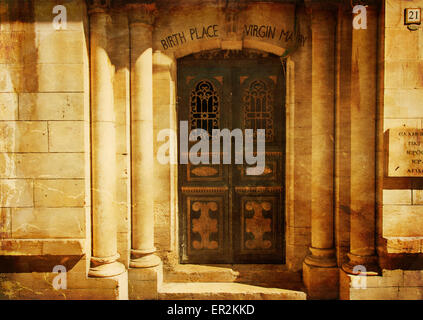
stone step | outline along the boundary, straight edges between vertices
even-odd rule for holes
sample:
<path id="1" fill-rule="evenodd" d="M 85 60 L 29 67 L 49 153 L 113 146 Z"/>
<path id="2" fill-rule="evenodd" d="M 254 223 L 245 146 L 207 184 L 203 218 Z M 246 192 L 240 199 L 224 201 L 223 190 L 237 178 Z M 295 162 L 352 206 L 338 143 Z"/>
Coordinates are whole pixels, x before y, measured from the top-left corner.
<path id="1" fill-rule="evenodd" d="M 159 300 L 306 300 L 306 292 L 274 288 L 268 288 L 238 283 L 208 282 L 195 282 L 193 283 L 163 283 L 159 291 L 158 296 Z"/>
<path id="2" fill-rule="evenodd" d="M 178 265 L 173 268 L 168 270 L 164 269 L 164 273 L 163 277 L 165 282 L 233 282 L 239 277 L 239 272 L 234 271 L 230 268 L 217 266 L 197 265 L 186 264 L 184 265 Z"/>
<path id="3" fill-rule="evenodd" d="M 172 267 L 172 269 L 164 269 L 164 282 L 182 282 L 186 283 L 197 282 L 235 282 L 266 287 L 271 287 L 288 289 L 293 290 L 302 290 L 303 285 L 302 281 L 301 272 L 293 272 L 288 270 L 286 266 L 282 265 L 251 264 L 249 265 L 204 265 L 183 264 Z"/>

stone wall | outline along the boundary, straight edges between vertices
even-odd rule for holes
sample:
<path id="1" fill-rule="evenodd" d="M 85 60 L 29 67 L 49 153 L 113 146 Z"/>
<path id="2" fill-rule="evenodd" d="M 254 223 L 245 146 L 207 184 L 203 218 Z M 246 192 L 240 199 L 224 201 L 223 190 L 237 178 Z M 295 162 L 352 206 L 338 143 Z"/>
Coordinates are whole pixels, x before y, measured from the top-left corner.
<path id="1" fill-rule="evenodd" d="M 87 280 L 86 273 L 91 252 L 90 197 L 90 120 L 87 9 L 84 0 L 66 1 L 67 29 L 55 30 L 52 24 L 55 15 L 52 11 L 57 2 L 52 0 L 32 1 L 21 0 L 15 1 L 1 0 L 0 5 L 0 214 L 0 298 L 17 299 L 87 299 L 91 298 L 116 299 L 122 293 L 118 289 L 121 279 L 112 279 L 105 281 L 93 279 Z M 63 265 L 67 271 L 67 290 L 56 291 L 53 287 L 53 279 L 57 274 L 51 272 L 56 265 Z"/>
<path id="2" fill-rule="evenodd" d="M 348 282 L 352 283 L 356 282 L 356 286 L 348 289 L 341 286 L 340 291 L 340 298 L 346 300 L 419 300 L 423 299 L 423 272 L 420 270 L 403 270 L 397 269 L 395 270 L 383 270 L 381 276 L 377 276 L 367 277 L 364 281 L 364 277 L 347 275 L 344 273 L 341 274 L 341 284 Z M 358 287 L 361 283 L 365 284 L 365 288 Z M 342 277 L 346 277 L 349 279 L 342 279 Z"/>
<path id="3" fill-rule="evenodd" d="M 423 80 L 421 72 L 423 59 L 421 28 L 417 31 L 410 31 L 404 24 L 404 8 L 418 8 L 423 6 L 423 1 L 416 0 L 408 1 L 386 0 L 380 23 L 379 83 L 378 144 L 378 214 L 377 222 L 378 228 L 378 247 L 379 263 L 382 270 L 380 276 L 368 276 L 364 281 L 362 276 L 347 275 L 341 271 L 340 276 L 340 298 L 356 300 L 396 300 L 423 299 L 421 254 L 423 249 L 423 219 L 422 184 L 420 178 L 394 177 L 388 177 L 387 167 L 388 153 L 387 142 L 388 130 L 392 128 L 422 128 L 423 112 L 421 106 L 423 95 Z M 354 283 L 359 284 L 365 284 L 363 288 L 354 287 Z"/>
<path id="4" fill-rule="evenodd" d="M 69 3 L 69 21 L 67 30 L 55 31 L 52 26 L 52 1 L 29 2 L 25 1 L 2 1 L 1 6 L 1 85 L 0 162 L 2 222 L 2 238 L 19 240 L 26 239 L 85 239 L 87 234 L 86 218 L 89 206 L 89 194 L 87 185 L 89 174 L 89 139 L 88 94 L 86 50 L 84 27 L 83 1 Z"/>
<path id="5" fill-rule="evenodd" d="M 422 129 L 423 111 L 420 107 L 423 97 L 423 78 L 421 72 L 423 64 L 423 51 L 421 30 L 411 32 L 404 24 L 404 8 L 423 7 L 423 1 L 393 1 L 386 1 L 385 14 L 384 72 L 383 87 L 384 110 L 380 115 L 383 120 L 383 129 L 384 139 L 387 139 L 386 133 L 388 129 L 401 127 Z M 385 170 L 383 178 L 383 197 L 380 202 L 384 204 L 380 209 L 380 228 L 381 234 L 386 243 L 386 250 L 388 254 L 397 254 L 404 253 L 415 254 L 423 252 L 422 242 L 423 236 L 423 208 L 422 193 L 423 185 L 419 178 L 388 178 Z"/>

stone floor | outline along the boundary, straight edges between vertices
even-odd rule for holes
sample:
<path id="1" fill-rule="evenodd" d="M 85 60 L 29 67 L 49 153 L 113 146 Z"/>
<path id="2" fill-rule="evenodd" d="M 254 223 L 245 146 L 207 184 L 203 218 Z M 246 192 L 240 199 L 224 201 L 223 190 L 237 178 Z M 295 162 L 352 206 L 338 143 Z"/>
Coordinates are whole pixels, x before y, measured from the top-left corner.
<path id="1" fill-rule="evenodd" d="M 159 293 L 159 299 L 162 300 L 306 300 L 306 295 L 303 291 L 298 291 L 274 288 L 268 288 L 237 283 L 207 282 L 196 282 L 192 283 L 163 283 Z"/>
<path id="2" fill-rule="evenodd" d="M 163 282 L 158 297 L 161 299 L 221 299 L 238 300 L 247 299 L 270 300 L 301 300 L 306 299 L 306 296 L 301 277 L 301 273 L 293 272 L 287 270 L 286 266 L 280 265 L 263 264 L 247 265 L 199 265 L 181 264 L 164 270 Z"/>

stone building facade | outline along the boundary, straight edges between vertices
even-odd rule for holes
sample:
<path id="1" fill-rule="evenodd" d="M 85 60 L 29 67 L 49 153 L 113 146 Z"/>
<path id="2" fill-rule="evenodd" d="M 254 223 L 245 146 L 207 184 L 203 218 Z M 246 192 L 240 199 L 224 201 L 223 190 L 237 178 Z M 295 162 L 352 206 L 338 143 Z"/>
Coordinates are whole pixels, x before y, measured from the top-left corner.
<path id="1" fill-rule="evenodd" d="M 423 38 L 419 24 L 405 25 L 409 9 L 423 8 L 423 0 L 340 1 L 284 0 L 177 0 L 173 1 L 77 0 L 0 0 L 0 296 L 4 299 L 421 299 L 423 295 L 423 184 L 418 159 L 401 158 L 398 167 L 394 155 L 420 151 L 398 147 L 398 135 L 420 133 L 423 125 Z M 245 175 L 247 167 L 241 164 L 181 164 L 181 120 L 192 128 L 266 128 L 266 165 L 261 175 Z M 157 155 L 165 150 L 171 161 L 161 161 Z M 58 286 L 55 278 L 66 275 Z"/>

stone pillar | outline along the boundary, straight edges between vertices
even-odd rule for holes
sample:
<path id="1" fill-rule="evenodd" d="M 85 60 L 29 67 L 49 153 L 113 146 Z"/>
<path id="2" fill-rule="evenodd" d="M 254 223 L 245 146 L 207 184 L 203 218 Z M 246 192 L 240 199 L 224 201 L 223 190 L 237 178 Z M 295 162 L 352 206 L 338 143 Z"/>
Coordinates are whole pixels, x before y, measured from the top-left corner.
<path id="1" fill-rule="evenodd" d="M 154 190 L 152 186 L 154 179 L 154 156 L 153 115 L 153 69 L 152 46 L 152 33 L 154 18 L 156 11 L 154 4 L 131 4 L 127 6 L 130 32 L 131 52 L 131 125 L 132 153 L 132 243 L 131 250 L 129 295 L 131 299 L 152 299 L 157 298 L 157 291 L 161 281 L 161 259 L 155 254 L 154 239 Z"/>
<path id="2" fill-rule="evenodd" d="M 124 265 L 118 262 L 119 255 L 117 251 L 117 231 L 115 201 L 116 179 L 116 152 L 115 129 L 115 117 L 113 99 L 112 67 L 107 52 L 107 32 L 106 27 L 109 16 L 107 12 L 107 4 L 99 0 L 90 0 L 89 4 L 90 26 L 90 47 L 91 109 L 92 159 L 92 248 L 91 267 L 88 276 L 97 277 L 111 277 L 121 274 L 126 271 Z"/>
<path id="3" fill-rule="evenodd" d="M 157 266 L 160 262 L 160 258 L 155 255 L 154 238 L 154 189 L 150 187 L 154 179 L 153 98 L 152 24 L 154 19 L 154 10 L 152 5 L 139 4 L 130 6 L 129 16 L 131 49 L 131 121 L 132 151 L 132 232 L 131 267 L 150 267 Z"/>
<path id="4" fill-rule="evenodd" d="M 311 107 L 312 121 L 312 161 L 311 165 L 312 175 L 312 183 L 311 242 L 310 253 L 305 259 L 303 266 L 303 274 L 304 282 L 308 290 L 308 296 L 313 299 L 333 299 L 338 297 L 339 272 L 336 266 L 334 243 L 334 158 L 335 136 L 334 126 L 335 110 L 334 100 L 335 94 L 335 42 L 336 8 L 328 4 L 318 4 L 309 4 L 312 20 L 312 103 Z"/>
<path id="5" fill-rule="evenodd" d="M 344 271 L 351 274 L 357 274 L 353 270 L 355 266 L 363 266 L 367 269 L 366 275 L 378 275 L 377 257 L 375 253 L 375 244 L 376 178 L 376 115 L 377 93 L 377 62 L 378 52 L 377 47 L 378 11 L 376 5 L 367 5 L 367 29 L 353 29 L 352 34 L 351 92 L 351 188 L 350 245 L 349 262 L 341 266 Z M 363 268 L 359 267 L 362 274 Z"/>

